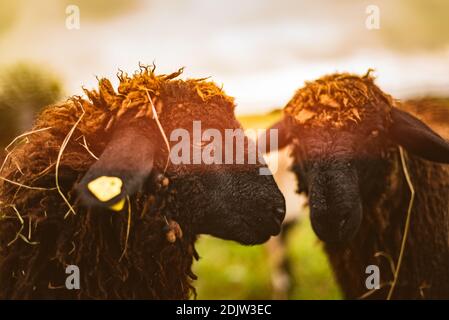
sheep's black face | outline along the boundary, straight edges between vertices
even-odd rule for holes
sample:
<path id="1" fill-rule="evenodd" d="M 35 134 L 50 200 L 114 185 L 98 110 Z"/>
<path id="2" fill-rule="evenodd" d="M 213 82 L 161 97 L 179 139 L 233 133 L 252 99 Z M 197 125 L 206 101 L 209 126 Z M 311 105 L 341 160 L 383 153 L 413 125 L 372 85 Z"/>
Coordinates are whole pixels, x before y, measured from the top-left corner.
<path id="1" fill-rule="evenodd" d="M 223 163 L 205 164 L 188 164 L 170 165 L 169 170 L 174 170 L 174 183 L 180 205 L 183 209 L 181 220 L 186 220 L 193 227 L 195 234 L 207 234 L 224 239 L 237 241 L 243 244 L 257 244 L 265 242 L 273 235 L 278 234 L 285 214 L 285 201 L 272 176 L 260 174 L 260 169 L 265 166 L 259 162 L 253 163 L 248 163 L 248 138 L 244 137 L 244 163 L 239 164 L 235 157 L 232 164 L 225 164 L 225 155 L 231 147 L 236 155 L 236 145 L 231 141 L 224 139 L 222 145 Z M 231 111 L 219 112 L 213 109 L 209 112 L 204 112 L 205 106 L 199 106 L 193 121 L 200 121 L 203 130 L 214 129 L 225 139 L 225 130 L 235 130 L 241 128 Z M 191 118 L 179 121 L 179 124 L 192 135 L 193 122 Z M 207 148 L 207 142 L 200 145 L 193 144 L 190 149 L 201 148 Z"/>
<path id="2" fill-rule="evenodd" d="M 329 75 L 312 82 L 307 82 L 305 86 L 298 90 L 284 109 L 285 118 L 273 127 L 281 130 L 279 147 L 289 144 L 294 144 L 295 170 L 299 179 L 300 191 L 308 192 L 310 205 L 312 226 L 318 236 L 323 240 L 330 243 L 344 242 L 355 236 L 362 220 L 362 207 L 369 208 L 384 189 L 381 177 L 390 174 L 398 155 L 398 146 L 403 147 L 406 151 L 428 160 L 445 163 L 449 163 L 449 143 L 421 121 L 410 114 L 397 108 L 395 101 L 376 86 L 369 72 L 362 77 L 345 73 Z"/>
<path id="3" fill-rule="evenodd" d="M 311 221 L 313 229 L 320 239 L 329 243 L 339 243 L 349 241 L 357 232 L 362 219 L 362 197 L 366 200 L 373 196 L 366 186 L 370 184 L 376 184 L 376 178 L 388 172 L 389 154 L 397 151 L 398 144 L 415 155 L 434 162 L 449 163 L 449 143 L 422 122 L 410 114 L 392 107 L 389 114 L 384 114 L 377 112 L 368 113 L 361 121 L 342 127 L 327 125 L 321 126 L 301 125 L 288 117 L 276 125 L 281 131 L 281 138 L 285 141 L 284 145 L 291 143 L 294 147 L 293 155 L 295 159 L 294 170 L 298 176 L 300 191 L 308 192 L 311 214 Z"/>
<path id="4" fill-rule="evenodd" d="M 196 234 L 209 234 L 223 239 L 232 240 L 245 244 L 257 244 L 265 242 L 273 235 L 278 234 L 285 214 L 285 202 L 283 197 L 276 185 L 272 176 L 259 175 L 258 166 L 247 166 L 217 165 L 204 171 L 193 173 L 189 172 L 185 175 L 181 175 L 175 178 L 176 188 L 180 202 L 184 210 L 182 219 L 190 220 Z"/>
<path id="5" fill-rule="evenodd" d="M 301 143 L 294 148 L 294 156 L 296 160 L 295 170 L 299 178 L 301 188 L 308 193 L 311 213 L 311 223 L 316 234 L 324 241 L 331 243 L 337 243 L 346 241 L 352 238 L 359 228 L 362 217 L 362 208 L 359 191 L 359 179 L 355 163 L 354 137 L 349 132 L 339 132 L 335 129 L 327 130 L 301 130 Z"/>

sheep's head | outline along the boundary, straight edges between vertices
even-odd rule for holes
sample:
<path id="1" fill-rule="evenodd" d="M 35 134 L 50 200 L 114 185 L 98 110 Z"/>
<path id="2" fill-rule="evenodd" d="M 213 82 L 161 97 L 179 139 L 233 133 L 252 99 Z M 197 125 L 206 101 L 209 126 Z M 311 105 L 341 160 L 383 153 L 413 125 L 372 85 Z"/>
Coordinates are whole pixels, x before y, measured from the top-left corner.
<path id="1" fill-rule="evenodd" d="M 84 205 L 92 207 L 104 207 L 118 211 L 124 210 L 126 198 L 155 190 L 154 182 L 161 174 L 167 177 L 166 182 L 175 193 L 176 205 L 179 209 L 175 217 L 181 226 L 187 225 L 194 234 L 208 234 L 225 239 L 234 240 L 244 244 L 255 244 L 265 242 L 270 236 L 278 233 L 285 213 L 285 205 L 283 197 L 271 176 L 258 174 L 263 164 L 216 164 L 195 163 L 192 158 L 195 149 L 206 148 L 207 143 L 195 145 L 193 127 L 194 120 L 200 122 L 202 129 L 213 129 L 225 136 L 224 129 L 239 129 L 240 125 L 234 115 L 234 106 L 233 99 L 225 95 L 222 90 L 213 83 L 202 80 L 178 80 L 174 79 L 180 72 L 166 76 L 155 76 L 152 69 L 144 68 L 132 77 L 121 74 L 118 95 L 107 80 L 100 81 L 100 93 L 88 92 L 91 102 L 113 111 L 114 116 L 107 135 L 105 146 L 98 160 L 91 166 L 78 186 L 80 198 Z M 182 130 L 192 139 L 188 141 L 189 154 L 187 163 L 175 163 L 169 155 L 167 141 L 172 149 L 180 141 L 172 141 L 171 137 L 174 130 Z M 225 154 L 226 144 L 222 143 L 222 154 Z M 250 141 L 245 137 L 245 144 Z"/>
<path id="2" fill-rule="evenodd" d="M 350 240 L 358 231 L 362 218 L 362 206 L 360 190 L 364 175 L 375 163 L 379 163 L 388 151 L 400 145 L 408 151 L 431 161 L 449 162 L 449 144 L 419 120 L 409 114 L 394 107 L 395 103 L 392 98 L 384 93 L 374 84 L 373 79 L 369 74 L 362 77 L 346 74 L 331 75 L 310 83 L 298 91 L 285 108 L 285 118 L 275 126 L 282 131 L 280 135 L 284 145 L 291 143 L 294 147 L 293 155 L 296 161 L 295 170 L 299 178 L 300 188 L 308 193 L 310 206 L 312 227 L 317 235 L 323 240 L 330 243 L 340 243 Z"/>

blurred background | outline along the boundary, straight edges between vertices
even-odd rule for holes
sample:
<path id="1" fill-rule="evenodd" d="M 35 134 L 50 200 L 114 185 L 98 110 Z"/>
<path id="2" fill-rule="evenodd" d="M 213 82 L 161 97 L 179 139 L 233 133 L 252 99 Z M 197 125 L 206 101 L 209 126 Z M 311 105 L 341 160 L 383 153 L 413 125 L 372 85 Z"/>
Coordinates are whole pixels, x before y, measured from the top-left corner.
<path id="1" fill-rule="evenodd" d="M 304 81 L 340 70 L 364 74 L 368 68 L 375 68 L 380 88 L 398 98 L 403 99 L 426 95 L 445 97 L 449 96 L 449 0 L 332 1 L 270 0 L 225 1 L 187 0 L 182 1 L 158 0 L 0 0 L 0 145 L 2 149 L 13 138 L 30 127 L 36 112 L 44 106 L 74 94 L 82 94 L 81 86 L 95 87 L 97 75 L 114 79 L 119 68 L 132 73 L 140 62 L 146 64 L 156 63 L 159 72 L 166 73 L 185 65 L 185 77 L 210 77 L 235 98 L 238 105 L 236 111 L 245 126 L 259 128 L 269 125 L 281 115 L 273 110 L 283 107 Z M 266 246 L 247 247 L 208 237 L 201 238 L 197 249 L 202 257 L 195 267 L 198 277 L 198 299 L 267 299 L 274 298 L 311 299 L 339 299 L 340 295 L 320 245 L 310 228 L 303 199 L 293 195 L 296 185 L 294 178 L 287 177 L 288 158 L 278 177 L 284 191 L 288 192 L 290 231 L 283 237 Z M 79 10 L 79 27 L 75 11 L 72 5 Z"/>

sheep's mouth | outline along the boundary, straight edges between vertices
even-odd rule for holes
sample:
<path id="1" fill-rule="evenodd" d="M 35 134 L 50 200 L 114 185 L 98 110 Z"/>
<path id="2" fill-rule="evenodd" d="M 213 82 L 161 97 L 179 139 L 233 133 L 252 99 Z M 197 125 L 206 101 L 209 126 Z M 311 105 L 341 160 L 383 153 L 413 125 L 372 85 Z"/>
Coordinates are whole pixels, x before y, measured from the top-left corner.
<path id="1" fill-rule="evenodd" d="M 261 222 L 256 220 L 250 221 L 244 218 L 241 219 L 241 226 L 243 226 L 242 230 L 239 237 L 238 242 L 245 245 L 255 245 L 264 243 L 269 240 L 271 236 L 275 236 L 279 234 L 281 230 L 282 219 L 275 217 L 270 221 L 259 223 Z"/>
<path id="2" fill-rule="evenodd" d="M 279 234 L 281 227 L 281 219 L 274 219 L 270 222 L 266 221 L 262 222 L 255 219 L 250 219 L 253 217 L 238 216 L 232 219 L 209 221 L 203 224 L 195 232 L 199 234 L 206 234 L 226 240 L 235 241 L 243 245 L 255 245 L 265 243 L 272 236 Z"/>
<path id="3" fill-rule="evenodd" d="M 359 230 L 362 218 L 362 211 L 361 204 L 359 202 L 346 212 L 327 212 L 325 213 L 315 212 L 312 207 L 311 212 L 311 222 L 313 230 L 319 239 L 329 244 L 343 244 L 347 243 L 353 239 Z"/>

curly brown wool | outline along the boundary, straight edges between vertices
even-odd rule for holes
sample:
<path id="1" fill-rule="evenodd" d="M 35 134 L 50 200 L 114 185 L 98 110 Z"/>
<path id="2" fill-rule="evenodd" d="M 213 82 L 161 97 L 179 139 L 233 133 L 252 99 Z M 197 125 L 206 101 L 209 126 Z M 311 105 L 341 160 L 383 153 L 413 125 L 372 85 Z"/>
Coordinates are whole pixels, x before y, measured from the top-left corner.
<path id="1" fill-rule="evenodd" d="M 388 111 L 388 107 L 394 104 L 392 97 L 381 91 L 374 83 L 374 78 L 371 74 L 371 69 L 362 77 L 347 73 L 335 74 L 325 76 L 312 82 L 306 82 L 305 86 L 297 91 L 293 97 L 286 106 L 284 110 L 286 114 L 291 115 L 296 122 L 302 125 L 311 126 L 320 126 L 331 125 L 338 128 L 342 128 L 352 123 L 358 123 L 365 118 L 366 114 L 372 112 L 383 112 Z"/>
<path id="2" fill-rule="evenodd" d="M 108 140 L 108 133 L 116 120 L 126 114 L 136 117 L 152 117 L 151 104 L 155 105 L 162 124 L 167 127 L 174 126 L 176 121 L 194 116 L 189 108 L 188 104 L 204 104 L 206 112 L 214 112 L 218 108 L 231 113 L 234 107 L 233 99 L 227 96 L 214 83 L 199 79 L 180 80 L 174 79 L 182 73 L 182 69 L 170 75 L 156 75 L 153 68 L 142 66 L 132 77 L 122 72 L 118 75 L 120 84 L 116 93 L 108 79 L 100 79 L 98 90 L 84 90 L 88 99 L 76 96 L 69 99 L 65 102 L 47 107 L 38 117 L 31 133 L 17 142 L 0 176 L 16 183 L 0 180 L 0 299 L 134 299 L 186 299 L 196 294 L 191 281 L 196 278 L 191 269 L 194 259 L 199 259 L 194 247 L 196 237 L 185 223 L 181 231 L 174 221 L 179 210 L 175 199 L 177 191 L 170 188 L 151 188 L 130 200 L 131 220 L 131 232 L 126 240 L 128 217 L 124 214 L 99 209 L 89 210 L 77 204 L 74 188 L 95 160 L 93 156 L 101 154 Z M 62 143 L 77 121 L 80 121 L 63 153 L 58 169 L 61 190 L 73 207 L 77 215 L 69 214 L 69 208 L 55 189 L 55 167 Z M 65 268 L 69 265 L 77 265 L 81 271 L 81 290 L 66 290 L 65 285 Z M 155 160 L 155 169 L 161 172 L 166 162 L 167 151 L 162 145 L 159 158 Z M 167 175 L 169 179 L 176 179 L 176 169 Z M 87 141 L 88 149 L 81 144 L 83 140 Z"/>

